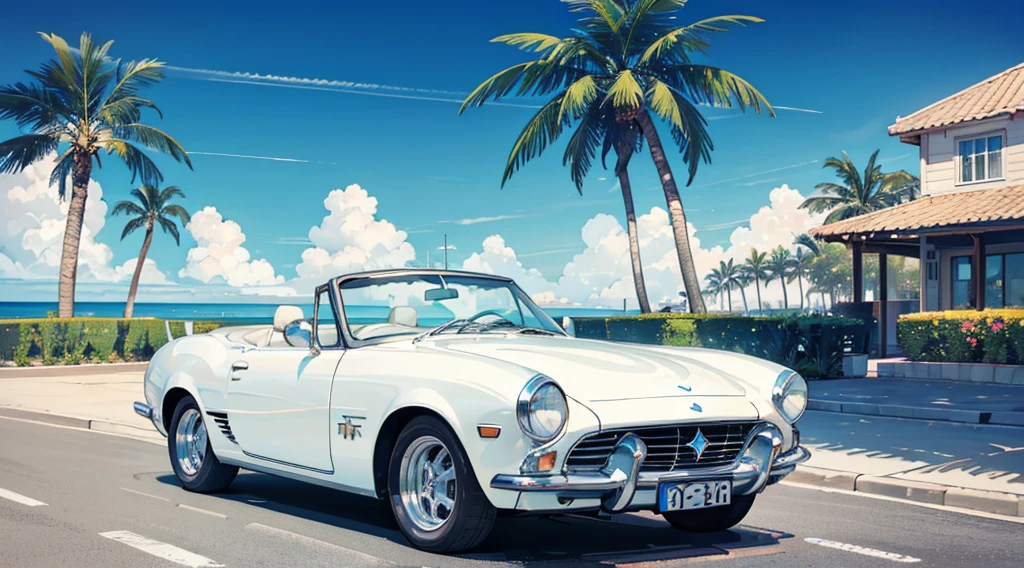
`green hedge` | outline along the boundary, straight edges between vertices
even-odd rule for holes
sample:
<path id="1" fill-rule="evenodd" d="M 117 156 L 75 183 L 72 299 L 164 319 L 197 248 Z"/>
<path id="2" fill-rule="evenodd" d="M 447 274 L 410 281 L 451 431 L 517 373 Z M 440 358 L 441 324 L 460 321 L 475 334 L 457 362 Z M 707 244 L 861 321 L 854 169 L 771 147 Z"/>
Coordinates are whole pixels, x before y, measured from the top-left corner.
<path id="1" fill-rule="evenodd" d="M 13 360 L 20 366 L 30 365 L 34 359 L 45 365 L 67 364 L 71 365 L 89 362 L 138 361 L 148 360 L 156 350 L 168 342 L 164 320 L 148 318 L 126 320 L 114 318 L 41 318 L 0 320 L 0 357 L 5 360 Z M 202 333 L 218 328 L 222 324 L 215 322 L 194 322 L 193 333 Z M 185 322 L 171 320 L 170 325 L 174 338 L 185 335 Z"/>
<path id="2" fill-rule="evenodd" d="M 900 346 L 910 360 L 932 362 L 978 362 L 998 364 L 1024 365 L 1024 309 L 990 309 L 982 311 L 968 310 L 906 314 L 900 317 L 897 323 L 897 339 Z"/>
<path id="3" fill-rule="evenodd" d="M 576 337 L 662 345 L 703 347 L 738 352 L 774 361 L 797 370 L 803 375 L 810 378 L 835 377 L 841 375 L 843 353 L 865 353 L 870 339 L 872 327 L 857 319 L 818 317 L 751 317 L 711 314 L 660 313 L 635 316 L 620 316 L 604 318 L 582 318 L 573 320 Z"/>

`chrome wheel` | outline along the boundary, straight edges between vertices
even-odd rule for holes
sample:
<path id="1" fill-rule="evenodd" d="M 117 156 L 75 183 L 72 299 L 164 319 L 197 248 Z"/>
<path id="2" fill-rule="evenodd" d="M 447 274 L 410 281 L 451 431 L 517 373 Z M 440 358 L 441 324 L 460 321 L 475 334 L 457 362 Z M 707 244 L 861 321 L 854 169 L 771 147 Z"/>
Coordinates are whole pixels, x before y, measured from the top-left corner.
<path id="1" fill-rule="evenodd" d="M 452 517 L 455 507 L 456 485 L 456 476 L 454 463 L 448 450 L 438 438 L 431 436 L 422 436 L 411 443 L 404 453 L 399 474 L 399 486 L 402 505 L 410 520 L 419 528 L 426 531 L 438 530 Z"/>
<path id="2" fill-rule="evenodd" d="M 195 477 L 200 471 L 206 454 L 207 442 L 207 431 L 199 411 L 193 408 L 188 408 L 180 417 L 175 434 L 175 446 L 177 457 L 181 471 L 189 477 Z"/>

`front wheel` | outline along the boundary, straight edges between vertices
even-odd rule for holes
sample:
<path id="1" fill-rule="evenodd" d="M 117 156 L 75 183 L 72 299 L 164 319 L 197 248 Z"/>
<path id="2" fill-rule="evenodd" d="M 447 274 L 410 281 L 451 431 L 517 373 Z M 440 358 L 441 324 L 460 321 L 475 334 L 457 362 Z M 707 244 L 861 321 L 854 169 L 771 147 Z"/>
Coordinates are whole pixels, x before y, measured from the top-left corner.
<path id="1" fill-rule="evenodd" d="M 662 513 L 663 517 L 673 526 L 678 529 L 690 532 L 715 532 L 727 530 L 740 523 L 752 507 L 755 495 L 734 495 L 730 505 L 690 511 L 673 511 Z"/>
<path id="2" fill-rule="evenodd" d="M 181 484 L 186 490 L 203 493 L 216 492 L 227 488 L 238 474 L 238 467 L 222 464 L 214 454 L 209 442 L 206 426 L 197 403 L 192 397 L 186 396 L 179 401 L 172 416 L 168 438 L 168 449 L 172 467 Z"/>
<path id="3" fill-rule="evenodd" d="M 404 428 L 397 441 L 391 457 L 388 480 L 391 507 L 401 530 L 416 547 L 431 552 L 451 552 L 470 549 L 482 542 L 489 534 L 493 526 L 496 512 L 481 489 L 460 444 L 446 424 L 434 417 L 423 416 L 414 419 Z"/>

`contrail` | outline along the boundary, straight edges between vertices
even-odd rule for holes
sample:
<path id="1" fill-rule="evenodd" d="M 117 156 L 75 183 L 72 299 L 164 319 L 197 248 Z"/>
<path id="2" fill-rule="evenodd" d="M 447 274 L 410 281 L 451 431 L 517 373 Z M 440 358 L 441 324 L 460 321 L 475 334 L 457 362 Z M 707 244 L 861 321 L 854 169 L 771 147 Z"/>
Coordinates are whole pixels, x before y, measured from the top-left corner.
<path id="1" fill-rule="evenodd" d="M 191 156 L 197 155 L 201 155 L 225 157 L 251 159 L 272 161 L 302 163 L 309 163 L 309 160 L 277 157 L 258 156 L 210 152 L 197 152 L 191 151 L 187 153 Z"/>
<path id="2" fill-rule="evenodd" d="M 822 111 L 792 107 L 784 106 L 773 106 L 774 109 L 791 111 L 808 113 L 817 114 L 824 114 Z"/>
<path id="3" fill-rule="evenodd" d="M 693 187 L 694 189 L 699 188 L 708 187 L 725 183 L 753 177 L 775 172 L 801 167 L 819 162 L 819 160 L 812 160 L 806 162 L 772 169 L 727 179 L 721 180 L 714 182 Z"/>

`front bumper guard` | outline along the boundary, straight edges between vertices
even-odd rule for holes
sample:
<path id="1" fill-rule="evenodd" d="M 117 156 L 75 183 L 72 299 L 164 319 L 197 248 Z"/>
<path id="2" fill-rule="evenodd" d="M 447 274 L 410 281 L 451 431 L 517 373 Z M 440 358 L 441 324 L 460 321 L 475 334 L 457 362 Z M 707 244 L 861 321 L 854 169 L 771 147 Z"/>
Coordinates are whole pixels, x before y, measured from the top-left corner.
<path id="1" fill-rule="evenodd" d="M 638 488 L 656 488 L 660 483 L 697 481 L 732 477 L 734 494 L 746 495 L 759 492 L 767 486 L 780 480 L 794 470 L 796 465 L 809 459 L 811 453 L 800 445 L 780 455 L 782 439 L 781 432 L 773 425 L 766 423 L 756 429 L 741 451 L 738 459 L 730 465 L 707 468 L 698 468 L 665 473 L 641 472 L 640 469 L 647 455 L 647 447 L 639 437 L 630 432 L 620 440 L 603 467 L 598 472 L 588 473 L 496 475 L 491 482 L 491 488 L 527 492 L 545 492 L 569 499 L 586 498 L 600 498 L 602 512 L 617 513 L 629 507 Z"/>

